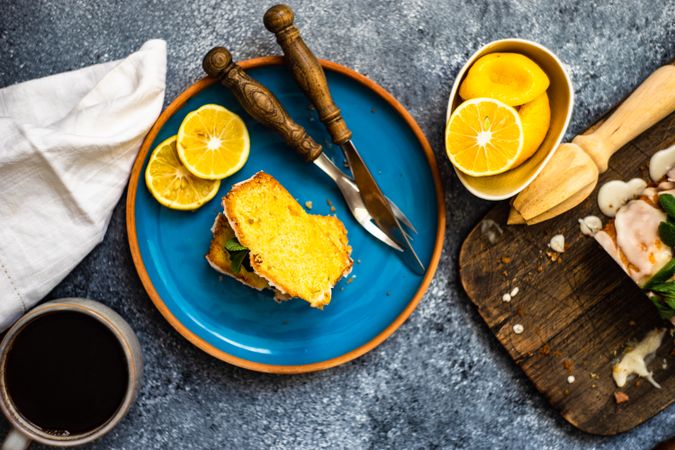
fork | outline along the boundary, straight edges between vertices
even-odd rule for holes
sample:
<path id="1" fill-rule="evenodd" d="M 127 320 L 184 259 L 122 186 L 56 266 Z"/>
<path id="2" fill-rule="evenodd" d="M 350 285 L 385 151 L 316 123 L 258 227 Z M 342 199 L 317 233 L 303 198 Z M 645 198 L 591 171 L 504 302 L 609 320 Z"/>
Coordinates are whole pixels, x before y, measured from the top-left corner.
<path id="1" fill-rule="evenodd" d="M 203 61 L 203 68 L 208 75 L 219 80 L 221 84 L 229 88 L 243 108 L 257 121 L 273 129 L 282 136 L 285 142 L 304 158 L 308 162 L 313 162 L 336 183 L 352 214 L 359 224 L 374 237 L 395 249 L 402 252 L 401 246 L 386 235 L 373 221 L 364 204 L 358 188 L 352 179 L 341 170 L 326 156 L 321 147 L 306 131 L 303 127 L 294 121 L 271 91 L 248 75 L 243 69 L 232 60 L 231 52 L 222 47 L 215 47 L 208 52 Z M 414 232 L 413 224 L 392 201 L 388 199 L 395 216 Z"/>

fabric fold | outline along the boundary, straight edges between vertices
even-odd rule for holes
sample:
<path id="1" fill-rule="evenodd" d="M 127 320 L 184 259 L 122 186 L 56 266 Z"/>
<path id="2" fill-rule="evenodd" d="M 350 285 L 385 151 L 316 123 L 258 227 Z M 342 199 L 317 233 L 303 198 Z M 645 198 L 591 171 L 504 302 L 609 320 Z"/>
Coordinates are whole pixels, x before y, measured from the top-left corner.
<path id="1" fill-rule="evenodd" d="M 0 134 L 4 137 L 0 149 L 0 331 L 4 330 L 20 315 L 40 300 L 66 276 L 103 238 L 113 211 L 123 192 L 141 142 L 161 111 L 164 97 L 166 68 L 166 43 L 161 40 L 152 40 L 124 59 L 17 84 L 0 90 Z"/>

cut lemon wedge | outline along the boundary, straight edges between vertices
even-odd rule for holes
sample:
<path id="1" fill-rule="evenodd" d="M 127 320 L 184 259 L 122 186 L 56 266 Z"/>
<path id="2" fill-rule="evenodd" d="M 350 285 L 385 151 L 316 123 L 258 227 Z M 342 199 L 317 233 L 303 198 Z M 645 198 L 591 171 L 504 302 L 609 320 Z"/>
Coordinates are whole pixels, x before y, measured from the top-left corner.
<path id="1" fill-rule="evenodd" d="M 180 160 L 191 173 L 200 178 L 212 180 L 222 179 L 235 173 L 242 168 L 248 159 L 250 143 L 248 131 L 242 119 L 237 115 L 221 106 L 213 104 L 207 104 L 188 114 L 181 124 L 177 136 L 177 149 Z"/>
<path id="2" fill-rule="evenodd" d="M 523 129 L 520 117 L 515 109 L 497 100 L 486 98 L 476 98 L 462 103 L 452 114 L 446 126 L 446 152 L 453 165 L 459 170 L 469 175 L 478 177 L 498 174 L 510 169 L 518 160 L 524 145 Z"/>
<path id="3" fill-rule="evenodd" d="M 519 165 L 534 154 L 540 146 L 546 136 L 550 125 L 551 111 L 547 94 L 543 93 L 532 101 L 521 106 L 518 110 L 523 128 L 524 138 L 524 144 L 522 152 L 514 166 Z"/>
<path id="4" fill-rule="evenodd" d="M 172 136 L 161 143 L 154 149 L 150 157 L 145 173 L 146 184 L 150 192 L 159 203 L 171 209 L 184 210 L 195 210 L 213 198 L 218 192 L 220 185 L 220 180 L 207 180 L 201 179 L 191 174 L 179 160 L 176 148 L 176 136 Z"/>

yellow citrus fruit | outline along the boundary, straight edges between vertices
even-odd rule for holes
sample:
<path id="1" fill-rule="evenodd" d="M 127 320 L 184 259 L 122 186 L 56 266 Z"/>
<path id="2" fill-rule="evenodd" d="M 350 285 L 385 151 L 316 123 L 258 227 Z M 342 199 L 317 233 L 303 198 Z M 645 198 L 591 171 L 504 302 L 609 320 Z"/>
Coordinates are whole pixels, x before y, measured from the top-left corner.
<path id="1" fill-rule="evenodd" d="M 246 162 L 248 158 L 250 145 L 248 131 L 243 121 L 239 116 L 219 105 L 207 104 L 188 114 L 181 124 L 177 136 L 177 149 L 180 160 L 191 173 L 198 177 L 211 180 L 222 179 L 236 173 Z"/>
<path id="2" fill-rule="evenodd" d="M 161 143 L 153 150 L 146 168 L 145 175 L 146 184 L 150 192 L 159 203 L 171 209 L 184 210 L 195 210 L 213 198 L 218 192 L 220 185 L 220 180 L 205 180 L 197 177 L 190 173 L 179 160 L 176 148 L 176 136 L 172 136 Z"/>
<path id="3" fill-rule="evenodd" d="M 536 63 L 526 56 L 516 53 L 491 53 L 480 58 L 472 65 L 460 86 L 459 95 L 465 100 L 476 98 L 485 97 L 497 99 L 510 106 L 518 106 L 532 101 L 547 90 L 550 83 L 548 76 Z"/>
<path id="4" fill-rule="evenodd" d="M 533 155 L 537 150 L 543 141 L 547 133 L 550 123 L 551 112 L 547 94 L 543 93 L 532 101 L 521 106 L 518 111 L 522 123 L 524 138 L 524 142 L 523 149 L 518 159 L 514 165 L 514 167 L 519 165 Z"/>
<path id="5" fill-rule="evenodd" d="M 462 103 L 452 114 L 446 126 L 446 151 L 449 158 L 455 167 L 466 174 L 478 177 L 499 174 L 513 167 L 522 151 L 524 141 L 521 120 L 515 109 L 497 100 L 489 98 L 476 98 Z"/>

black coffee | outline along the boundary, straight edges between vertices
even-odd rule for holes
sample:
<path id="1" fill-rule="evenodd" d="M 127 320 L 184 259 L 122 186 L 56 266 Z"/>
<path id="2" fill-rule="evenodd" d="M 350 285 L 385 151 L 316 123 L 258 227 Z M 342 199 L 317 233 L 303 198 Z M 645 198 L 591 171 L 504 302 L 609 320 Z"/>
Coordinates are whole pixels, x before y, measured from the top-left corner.
<path id="1" fill-rule="evenodd" d="M 9 394 L 17 410 L 29 421 L 46 432 L 78 434 L 94 430 L 108 421 L 120 407 L 126 393 L 129 377 L 126 359 L 121 345 L 110 330 L 93 317 L 77 312 L 53 312 L 37 318 L 25 326 L 16 338 L 8 354 L 6 362 L 6 380 Z"/>

